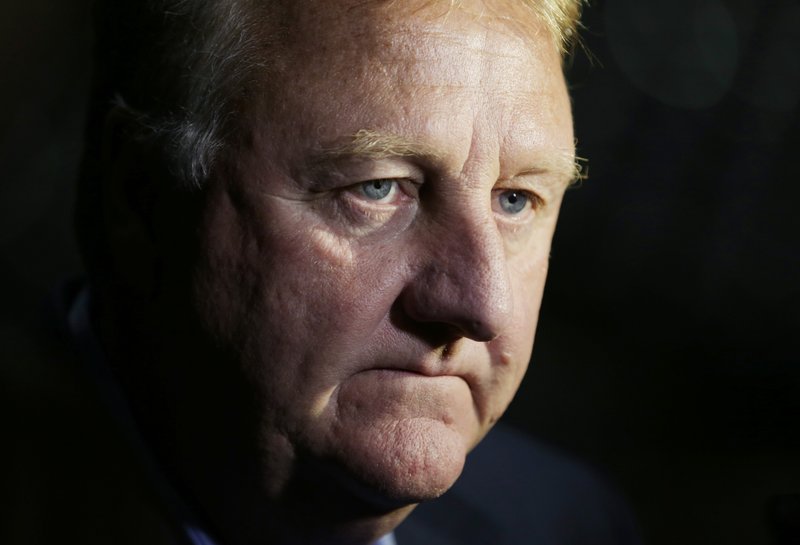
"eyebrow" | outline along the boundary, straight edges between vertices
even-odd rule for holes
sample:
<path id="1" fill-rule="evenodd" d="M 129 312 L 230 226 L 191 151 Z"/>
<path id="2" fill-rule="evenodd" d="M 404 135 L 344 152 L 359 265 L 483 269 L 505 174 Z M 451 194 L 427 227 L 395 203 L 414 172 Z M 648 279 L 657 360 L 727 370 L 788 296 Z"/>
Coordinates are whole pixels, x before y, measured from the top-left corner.
<path id="1" fill-rule="evenodd" d="M 443 155 L 432 147 L 420 142 L 412 140 L 402 136 L 382 133 L 365 129 L 361 129 L 344 142 L 329 146 L 323 146 L 318 154 L 318 158 L 322 161 L 343 158 L 381 159 L 395 157 L 420 157 L 430 159 L 440 159 Z"/>
<path id="2" fill-rule="evenodd" d="M 361 129 L 345 140 L 332 145 L 321 146 L 313 161 L 318 164 L 345 158 L 364 159 L 383 159 L 397 157 L 417 157 L 432 161 L 440 159 L 444 156 L 433 147 L 418 141 L 399 135 L 382 133 L 366 129 Z M 535 166 L 516 175 L 553 173 L 561 180 L 565 180 L 567 185 L 572 185 L 587 178 L 584 165 L 588 160 L 575 156 L 573 151 L 553 151 L 546 157 L 540 158 Z"/>
<path id="3" fill-rule="evenodd" d="M 587 158 L 579 157 L 570 152 L 566 151 L 556 151 L 545 157 L 540 159 L 534 167 L 518 173 L 515 177 L 522 176 L 529 174 L 543 174 L 552 173 L 559 181 L 563 180 L 567 186 L 573 186 L 588 178 Z"/>

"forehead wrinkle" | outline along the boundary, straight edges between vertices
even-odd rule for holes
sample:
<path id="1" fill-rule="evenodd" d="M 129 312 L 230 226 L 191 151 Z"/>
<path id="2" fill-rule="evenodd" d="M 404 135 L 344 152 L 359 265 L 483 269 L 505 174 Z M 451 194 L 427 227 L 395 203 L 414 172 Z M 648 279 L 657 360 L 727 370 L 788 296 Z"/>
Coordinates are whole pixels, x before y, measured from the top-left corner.
<path id="1" fill-rule="evenodd" d="M 529 5 L 518 0 L 416 0 L 417 6 L 406 11 L 409 15 L 418 16 L 427 22 L 438 21 L 445 24 L 458 16 L 465 18 L 467 24 L 482 24 L 488 29 L 509 31 L 525 41 L 538 40 L 543 32 L 550 34 L 540 17 Z M 385 11 L 389 9 L 397 9 L 398 0 L 366 0 L 366 3 L 372 3 L 379 6 Z"/>
<path id="2" fill-rule="evenodd" d="M 518 32 L 512 26 L 513 20 L 469 12 L 461 5 L 441 16 L 403 18 L 389 17 L 372 29 L 379 36 L 383 31 L 384 46 L 361 53 L 381 63 L 387 63 L 391 65 L 405 65 L 411 72 L 419 62 L 440 59 L 450 51 L 468 52 L 482 57 L 487 66 L 500 60 L 510 60 L 524 63 L 536 56 L 536 52 L 543 47 L 540 40 Z M 462 71 L 455 64 L 451 70 L 442 70 L 437 76 L 439 86 L 446 79 L 465 85 L 474 85 L 474 79 L 465 79 Z M 527 18 L 532 20 L 532 26 L 539 27 L 541 23 L 529 12 Z M 463 31 L 454 33 L 454 26 Z M 466 12 L 456 18 L 456 13 Z"/>
<path id="3" fill-rule="evenodd" d="M 489 169 L 499 177 L 502 168 L 501 159 L 502 152 L 508 139 L 507 131 L 502 120 L 489 121 L 481 111 L 487 112 L 492 110 L 492 105 L 488 103 L 490 97 L 487 93 L 481 104 L 474 103 L 469 130 L 471 135 L 469 151 L 461 168 L 461 176 L 468 176 L 469 172 L 476 169 L 483 170 Z M 482 90 L 495 86 L 497 78 L 495 73 L 494 56 L 490 56 L 487 47 L 491 41 L 490 36 L 492 30 L 485 28 L 482 32 L 473 34 L 473 46 L 471 50 L 477 53 L 480 60 L 473 86 Z M 496 130 L 481 130 L 479 125 L 496 125 Z M 493 135 L 497 136 L 486 141 L 486 135 Z M 509 58 L 517 58 L 518 54 L 509 56 Z M 504 89 L 503 94 L 508 95 Z"/>
<path id="4" fill-rule="evenodd" d="M 481 59 L 480 75 L 471 70 L 463 71 L 464 66 L 457 62 L 447 70 L 440 70 L 436 75 L 436 81 L 432 83 L 423 81 L 431 76 L 422 77 L 415 82 L 416 85 L 447 87 L 474 87 L 487 84 L 487 75 L 491 74 L 494 65 L 499 61 L 509 61 L 518 65 L 523 64 L 532 57 L 530 49 L 526 47 L 517 47 L 503 39 L 496 39 L 496 32 L 485 27 L 481 32 L 470 31 L 455 35 L 449 30 L 424 30 L 423 38 L 418 36 L 411 41 L 400 39 L 394 42 L 390 55 L 383 58 L 383 62 L 403 65 L 415 75 L 417 65 L 422 65 L 428 61 L 441 59 L 453 51 L 457 51 L 461 55 L 473 55 Z M 495 87 L 497 83 L 496 78 L 492 82 Z"/>

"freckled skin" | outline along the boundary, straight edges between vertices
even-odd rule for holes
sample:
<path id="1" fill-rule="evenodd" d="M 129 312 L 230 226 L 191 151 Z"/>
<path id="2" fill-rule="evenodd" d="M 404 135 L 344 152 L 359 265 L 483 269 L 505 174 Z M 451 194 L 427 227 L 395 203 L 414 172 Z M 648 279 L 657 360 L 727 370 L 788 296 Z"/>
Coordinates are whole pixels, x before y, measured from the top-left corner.
<path id="1" fill-rule="evenodd" d="M 342 542 L 367 543 L 399 523 L 415 503 L 436 497 L 453 485 L 469 452 L 502 414 L 519 386 L 530 356 L 553 232 L 566 180 L 540 184 L 536 177 L 527 185 L 539 189 L 546 204 L 513 216 L 498 209 L 496 190 L 514 186 L 543 157 L 573 152 L 571 115 L 557 51 L 543 29 L 528 35 L 457 9 L 444 18 L 424 9 L 411 15 L 391 2 L 393 12 L 363 7 L 343 12 L 329 9 L 298 10 L 297 29 L 285 53 L 277 90 L 252 107 L 245 148 L 211 179 L 204 199 L 195 260 L 179 281 L 190 282 L 198 337 L 213 339 L 214 347 L 198 348 L 187 374 L 218 368 L 219 399 L 237 400 L 215 405 L 217 397 L 198 394 L 197 414 L 214 414 L 220 430 L 240 427 L 245 431 L 208 446 L 208 452 L 229 464 L 228 477 L 186 463 L 177 469 L 220 531 L 245 543 L 264 535 L 290 542 L 285 524 L 330 524 L 303 538 L 342 536 Z M 411 157 L 342 167 L 334 187 L 314 191 L 304 182 L 309 156 L 327 142 L 336 142 L 363 129 L 407 137 L 440 151 L 434 163 Z M 418 195 L 402 195 L 389 204 L 371 202 L 355 190 L 372 168 L 384 178 L 420 177 Z M 291 501 L 309 466 L 321 498 L 307 498 L 310 519 L 271 517 L 258 509 L 304 509 Z M 324 503 L 363 505 L 359 520 L 324 520 L 318 509 Z M 184 394 L 186 411 L 192 411 L 191 392 Z M 238 403 L 257 414 L 238 415 Z"/>

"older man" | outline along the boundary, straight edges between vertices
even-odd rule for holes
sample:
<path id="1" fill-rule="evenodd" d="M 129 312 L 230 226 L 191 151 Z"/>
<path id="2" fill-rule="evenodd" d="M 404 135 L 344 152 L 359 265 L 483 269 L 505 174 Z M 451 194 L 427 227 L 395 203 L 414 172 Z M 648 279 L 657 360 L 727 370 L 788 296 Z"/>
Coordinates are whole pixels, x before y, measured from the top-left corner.
<path id="1" fill-rule="evenodd" d="M 521 381 L 530 356 L 551 241 L 562 196 L 575 176 L 572 121 L 560 60 L 574 32 L 579 5 L 571 0 L 369 1 L 160 0 L 148 2 L 108 2 L 99 15 L 98 74 L 79 204 L 79 229 L 91 283 L 64 302 L 70 329 L 115 421 L 107 426 L 123 430 L 122 447 L 101 457 L 113 475 L 85 481 L 116 490 L 105 506 L 83 507 L 83 516 L 103 519 L 78 533 L 82 542 L 138 542 L 358 544 L 395 540 L 392 533 L 419 503 L 436 499 L 456 483 L 468 455 L 501 416 Z M 609 543 L 632 540 L 613 498 L 581 470 L 508 435 L 493 468 L 499 489 L 449 503 L 423 517 L 430 527 L 414 530 L 414 517 L 400 529 L 400 544 L 450 542 Z M 484 514 L 504 495 L 518 504 L 511 521 Z M 526 513 L 520 489 L 541 485 L 539 508 Z M 65 508 L 63 532 L 82 516 Z M 70 489 L 66 497 L 89 496 Z"/>

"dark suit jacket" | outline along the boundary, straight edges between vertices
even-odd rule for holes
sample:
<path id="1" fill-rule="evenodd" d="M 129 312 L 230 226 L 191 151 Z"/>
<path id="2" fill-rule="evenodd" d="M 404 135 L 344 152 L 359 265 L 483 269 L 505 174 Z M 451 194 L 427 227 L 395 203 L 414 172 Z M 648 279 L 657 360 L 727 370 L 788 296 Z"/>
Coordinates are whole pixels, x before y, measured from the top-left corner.
<path id="1" fill-rule="evenodd" d="M 469 456 L 464 472 L 453 488 L 438 500 L 419 506 L 397 530 L 398 544 L 443 545 L 636 545 L 639 540 L 633 517 L 623 499 L 592 470 L 568 456 L 500 423 Z"/>
<path id="2" fill-rule="evenodd" d="M 115 417 L 110 414 L 101 391 L 89 377 L 65 327 L 69 302 L 76 289 L 69 288 L 52 304 L 50 328 L 42 335 L 14 338 L 2 367 L 0 408 L 3 436 L 0 499 L 0 544 L 162 545 L 185 545 L 172 502 L 167 502 Z M 464 474 L 454 488 L 440 499 L 421 506 L 397 530 L 398 545 L 521 545 L 628 545 L 636 542 L 632 519 L 621 499 L 593 473 L 569 458 L 506 427 L 498 426 L 470 456 Z"/>

